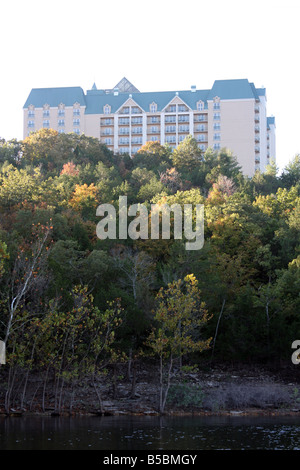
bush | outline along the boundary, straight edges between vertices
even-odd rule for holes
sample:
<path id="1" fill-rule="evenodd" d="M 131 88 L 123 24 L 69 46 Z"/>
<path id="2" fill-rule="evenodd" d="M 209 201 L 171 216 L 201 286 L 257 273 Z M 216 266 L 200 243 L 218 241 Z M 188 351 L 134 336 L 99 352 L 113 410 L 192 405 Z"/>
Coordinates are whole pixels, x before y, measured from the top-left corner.
<path id="1" fill-rule="evenodd" d="M 190 407 L 188 406 L 197 407 L 202 407 L 204 396 L 204 394 L 200 386 L 195 385 L 191 384 L 174 384 L 170 386 L 167 401 L 167 403 L 173 406 L 178 407 Z"/>

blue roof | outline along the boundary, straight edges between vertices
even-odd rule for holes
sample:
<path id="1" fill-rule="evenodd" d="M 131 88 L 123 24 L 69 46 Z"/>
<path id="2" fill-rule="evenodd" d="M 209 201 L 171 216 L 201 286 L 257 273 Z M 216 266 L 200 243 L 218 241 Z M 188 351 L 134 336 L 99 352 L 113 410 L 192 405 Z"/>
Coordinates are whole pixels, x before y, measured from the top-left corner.
<path id="1" fill-rule="evenodd" d="M 272 117 L 267 117 L 267 127 L 268 129 L 270 125 L 275 125 L 275 117 L 271 116 Z"/>
<path id="2" fill-rule="evenodd" d="M 57 88 L 38 88 L 32 89 L 23 108 L 27 108 L 31 104 L 35 106 L 36 108 L 40 108 L 47 104 L 51 107 L 57 107 L 61 103 L 65 104 L 65 106 L 73 106 L 73 104 L 77 102 L 81 104 L 79 105 L 85 106 L 85 96 L 83 91 L 81 87 L 61 87 Z"/>
<path id="3" fill-rule="evenodd" d="M 249 83 L 248 79 L 235 79 L 231 80 L 216 80 L 213 85 L 213 86 L 208 95 L 208 100 L 212 100 L 213 98 L 218 97 L 223 100 L 236 99 L 257 99 L 257 93 L 254 85 Z"/>
<path id="4" fill-rule="evenodd" d="M 114 113 L 130 98 L 145 111 L 149 111 L 151 103 L 157 103 L 157 110 L 160 111 L 164 109 L 176 95 L 180 98 L 192 109 L 196 109 L 196 103 L 201 100 L 205 103 L 208 92 L 207 90 L 197 90 L 193 92 L 190 90 L 176 92 L 174 91 L 157 92 L 119 93 L 118 95 L 110 94 L 106 94 L 100 90 L 92 92 L 88 91 L 86 97 L 86 114 L 96 114 L 103 113 L 103 107 L 107 104 L 111 106 L 111 112 Z"/>
<path id="5" fill-rule="evenodd" d="M 146 112 L 150 110 L 150 104 L 157 103 L 157 110 L 161 111 L 177 96 L 191 109 L 197 109 L 197 102 L 202 101 L 204 104 L 204 108 L 207 108 L 207 101 L 211 100 L 217 96 L 222 100 L 233 99 L 247 99 L 249 98 L 258 100 L 260 96 L 265 94 L 265 88 L 256 89 L 253 83 L 251 83 L 246 79 L 235 79 L 233 80 L 216 80 L 210 90 L 193 90 L 150 92 L 120 92 L 116 94 L 111 90 L 102 90 L 93 85 L 92 89 L 85 94 L 81 87 L 43 88 L 32 89 L 24 106 L 25 109 L 31 104 L 38 108 L 42 108 L 46 103 L 52 107 L 57 107 L 61 102 L 70 107 L 76 102 L 85 107 L 85 114 L 103 114 L 103 107 L 107 104 L 111 106 L 111 112 L 115 113 L 130 97 Z"/>

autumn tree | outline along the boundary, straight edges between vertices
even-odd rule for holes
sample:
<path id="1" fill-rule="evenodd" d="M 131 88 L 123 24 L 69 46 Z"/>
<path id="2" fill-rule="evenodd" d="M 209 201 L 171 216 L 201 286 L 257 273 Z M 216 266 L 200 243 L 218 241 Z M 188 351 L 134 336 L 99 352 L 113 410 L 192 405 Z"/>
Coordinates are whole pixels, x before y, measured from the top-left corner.
<path id="1" fill-rule="evenodd" d="M 174 361 L 181 358 L 191 352 L 201 352 L 209 347 L 211 339 L 201 339 L 200 329 L 209 321 L 209 316 L 204 303 L 200 298 L 200 292 L 198 288 L 198 283 L 194 275 L 191 274 L 186 276 L 183 280 L 174 281 L 165 288 L 161 288 L 156 298 L 157 304 L 154 318 L 156 326 L 151 333 L 148 339 L 148 344 L 153 351 L 159 358 L 159 380 L 160 384 L 159 405 L 159 409 L 162 414 L 164 410 L 171 381 L 171 377 L 174 372 Z M 166 378 L 164 378 L 164 372 L 167 367 Z"/>

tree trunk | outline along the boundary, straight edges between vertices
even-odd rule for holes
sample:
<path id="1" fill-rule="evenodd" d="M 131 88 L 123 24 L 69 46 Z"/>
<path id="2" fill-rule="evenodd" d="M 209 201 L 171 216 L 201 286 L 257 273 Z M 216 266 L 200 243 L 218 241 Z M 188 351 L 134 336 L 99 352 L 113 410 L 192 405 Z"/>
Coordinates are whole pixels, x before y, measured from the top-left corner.
<path id="1" fill-rule="evenodd" d="M 225 306 L 226 301 L 225 296 L 222 303 L 222 305 L 221 310 L 219 316 L 216 327 L 215 336 L 214 336 L 212 352 L 211 360 L 212 362 L 213 358 L 215 346 L 217 336 L 220 322 Z"/>

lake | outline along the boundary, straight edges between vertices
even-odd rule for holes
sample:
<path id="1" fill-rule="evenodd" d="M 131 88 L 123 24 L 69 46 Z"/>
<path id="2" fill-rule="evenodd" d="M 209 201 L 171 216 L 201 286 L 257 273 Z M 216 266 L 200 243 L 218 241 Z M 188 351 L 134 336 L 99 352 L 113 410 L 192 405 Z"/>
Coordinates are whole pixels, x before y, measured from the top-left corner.
<path id="1" fill-rule="evenodd" d="M 300 450 L 300 417 L 270 417 L 266 418 L 233 416 L 223 417 L 116 417 L 81 417 L 75 418 L 30 416 L 32 417 L 4 417 L 0 419 L 0 450 L 128 450 L 250 450 Z"/>

